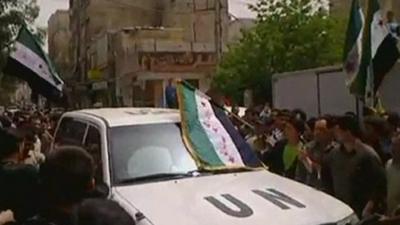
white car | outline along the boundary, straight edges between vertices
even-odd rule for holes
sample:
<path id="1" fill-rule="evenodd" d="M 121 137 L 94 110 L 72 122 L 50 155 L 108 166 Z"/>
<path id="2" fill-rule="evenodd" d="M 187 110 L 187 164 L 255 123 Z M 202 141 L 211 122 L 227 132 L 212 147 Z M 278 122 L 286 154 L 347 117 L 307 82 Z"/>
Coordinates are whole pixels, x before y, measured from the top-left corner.
<path id="1" fill-rule="evenodd" d="M 93 157 L 97 165 L 96 179 L 103 182 L 108 186 L 110 198 L 120 203 L 135 219 L 139 225 L 301 225 L 353 225 L 359 221 L 349 207 L 335 198 L 314 189 L 264 170 L 211 173 L 198 171 L 195 163 L 185 148 L 181 134 L 179 112 L 175 110 L 139 108 L 114 108 L 112 109 L 100 109 L 84 110 L 65 113 L 60 120 L 56 133 L 54 145 L 76 145 L 84 147 Z"/>

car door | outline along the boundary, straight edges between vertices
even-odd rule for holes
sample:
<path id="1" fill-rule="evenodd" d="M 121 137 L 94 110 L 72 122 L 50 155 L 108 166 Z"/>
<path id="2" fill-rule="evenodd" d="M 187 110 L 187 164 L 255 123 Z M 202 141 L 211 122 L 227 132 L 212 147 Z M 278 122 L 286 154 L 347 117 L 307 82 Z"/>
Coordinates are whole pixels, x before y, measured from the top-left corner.
<path id="1" fill-rule="evenodd" d="M 101 155 L 102 148 L 102 144 L 100 130 L 95 125 L 89 124 L 85 138 L 83 146 L 86 151 L 91 155 L 94 161 L 95 165 L 95 179 L 98 181 L 104 181 L 103 177 L 104 179 L 102 164 L 102 153 Z"/>

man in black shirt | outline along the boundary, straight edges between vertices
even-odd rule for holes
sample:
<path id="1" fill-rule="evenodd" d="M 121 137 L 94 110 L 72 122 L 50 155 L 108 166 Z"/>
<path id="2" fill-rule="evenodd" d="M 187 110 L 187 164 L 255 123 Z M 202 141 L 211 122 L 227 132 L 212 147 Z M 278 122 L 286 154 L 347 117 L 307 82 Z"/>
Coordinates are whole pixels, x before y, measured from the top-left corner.
<path id="1" fill-rule="evenodd" d="M 371 147 L 363 143 L 360 139 L 360 129 L 356 118 L 346 116 L 339 119 L 336 131 L 336 137 L 340 144 L 335 148 L 330 151 L 323 164 L 322 173 L 323 185 L 325 190 L 344 202 L 354 209 L 358 216 L 375 211 L 378 209 L 381 202 L 385 196 L 386 184 L 384 170 L 379 157 Z"/>
<path id="2" fill-rule="evenodd" d="M 22 221 L 35 214 L 35 209 L 37 208 L 38 186 L 38 172 L 34 167 L 23 164 L 23 138 L 14 130 L 8 130 L 0 129 L 0 211 L 11 210 L 14 214 L 16 221 Z"/>

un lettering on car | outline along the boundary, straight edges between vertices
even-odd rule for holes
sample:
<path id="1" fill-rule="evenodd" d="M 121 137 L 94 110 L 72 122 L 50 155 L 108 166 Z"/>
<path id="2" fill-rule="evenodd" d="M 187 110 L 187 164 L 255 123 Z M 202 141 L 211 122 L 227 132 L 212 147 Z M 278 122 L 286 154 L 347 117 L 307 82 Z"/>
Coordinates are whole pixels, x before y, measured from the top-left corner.
<path id="1" fill-rule="evenodd" d="M 204 199 L 216 208 L 228 215 L 233 217 L 242 218 L 251 217 L 254 213 L 253 209 L 247 203 L 231 194 L 222 194 L 220 197 L 208 196 L 204 198 Z M 282 210 L 288 210 L 296 208 L 298 209 L 302 209 L 306 208 L 306 205 L 282 192 L 278 191 L 274 189 L 268 189 L 264 190 L 256 189 L 251 191 L 257 196 L 260 197 L 275 206 Z M 223 198 L 228 201 L 236 207 L 232 207 L 227 205 L 218 199 Z"/>

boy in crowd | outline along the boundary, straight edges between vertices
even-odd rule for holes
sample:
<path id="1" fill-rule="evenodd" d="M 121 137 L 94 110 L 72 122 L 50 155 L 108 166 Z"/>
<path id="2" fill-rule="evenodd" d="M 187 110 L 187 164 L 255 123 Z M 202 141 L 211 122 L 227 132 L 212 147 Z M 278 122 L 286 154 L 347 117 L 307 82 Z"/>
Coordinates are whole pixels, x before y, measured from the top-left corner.
<path id="1" fill-rule="evenodd" d="M 16 130 L 8 130 L 0 129 L 0 207 L 0 211 L 11 210 L 14 214 L 16 221 L 22 221 L 35 214 L 38 202 L 38 171 L 32 166 L 24 164 L 24 152 L 23 137 L 20 136 Z"/>
<path id="2" fill-rule="evenodd" d="M 379 157 L 371 147 L 365 144 L 360 140 L 361 132 L 357 119 L 350 116 L 345 116 L 338 119 L 337 125 L 335 129 L 335 134 L 337 141 L 341 144 L 336 148 L 332 149 L 323 163 L 322 173 L 322 177 L 324 189 L 353 208 L 359 217 L 367 215 L 377 211 L 381 204 L 386 192 L 384 170 Z"/>
<path id="3" fill-rule="evenodd" d="M 24 224 L 29 225 L 47 225 L 51 224 L 56 225 L 72 225 L 72 216 L 73 210 L 83 199 L 87 197 L 94 188 L 94 163 L 92 158 L 87 152 L 80 148 L 76 147 L 62 147 L 50 153 L 45 162 L 40 169 L 40 176 L 42 188 L 44 195 L 44 204 L 39 213 Z"/>

